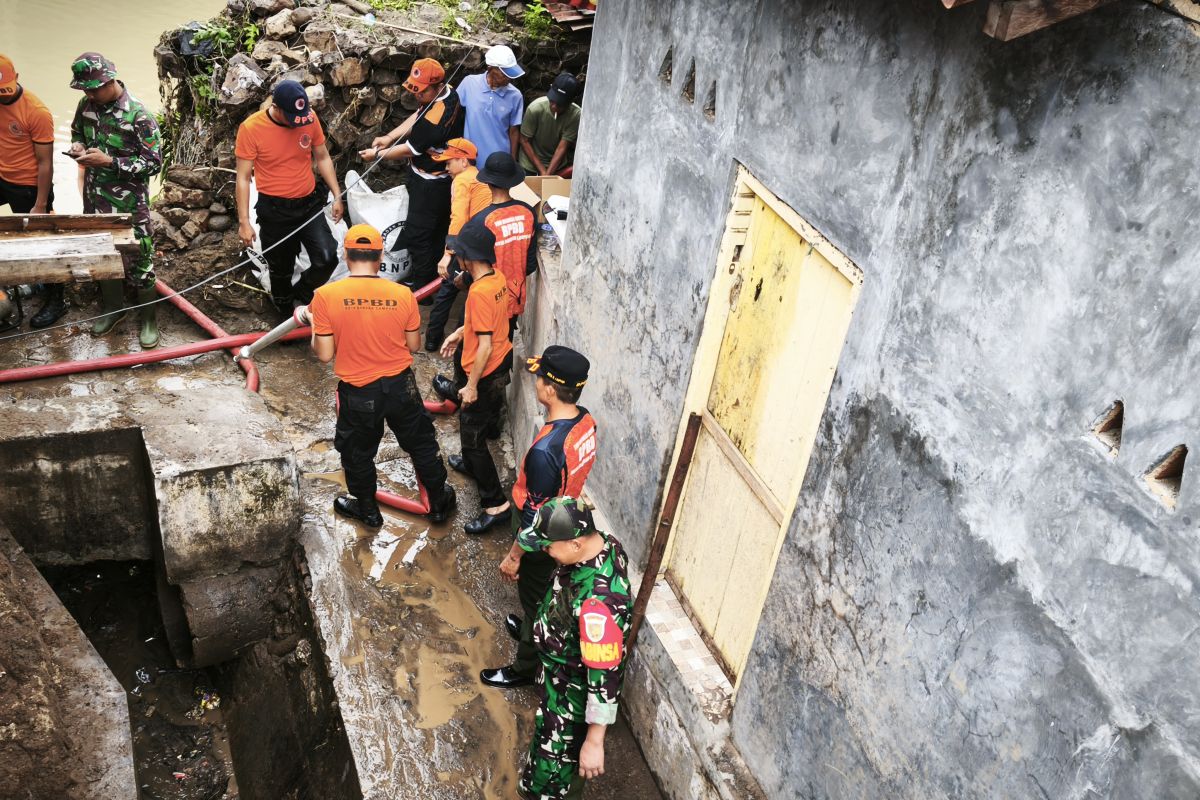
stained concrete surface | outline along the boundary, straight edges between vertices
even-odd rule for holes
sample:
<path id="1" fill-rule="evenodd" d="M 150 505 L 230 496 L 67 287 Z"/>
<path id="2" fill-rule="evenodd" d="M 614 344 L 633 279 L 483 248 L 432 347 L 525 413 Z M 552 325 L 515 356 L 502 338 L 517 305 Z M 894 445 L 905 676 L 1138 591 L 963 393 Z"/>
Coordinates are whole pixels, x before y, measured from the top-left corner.
<path id="1" fill-rule="evenodd" d="M 479 512 L 474 488 L 452 471 L 450 480 L 458 487 L 459 505 L 453 522 L 431 527 L 423 518 L 384 510 L 387 524 L 378 535 L 333 515 L 330 503 L 337 490 L 338 456 L 332 449 L 335 376 L 299 343 L 274 347 L 260 354 L 261 394 L 271 412 L 286 422 L 281 448 L 295 447 L 303 505 L 302 541 L 308 562 L 315 627 L 322 639 L 365 797 L 509 797 L 527 745 L 537 698 L 532 688 L 501 692 L 478 684 L 477 670 L 510 662 L 515 646 L 500 627 L 504 614 L 519 610 L 515 588 L 501 580 L 496 567 L 509 543 L 502 532 L 475 539 L 464 534 L 460 526 Z M 12 386 L 14 402 L 69 396 L 104 398 L 109 394 L 142 394 L 145 402 L 195 380 L 236 390 L 242 377 L 226 354 L 216 353 L 127 371 L 94 373 Z M 608 773 L 588 787 L 587 797 L 657 798 L 661 796 L 623 719 L 607 735 Z M 67 344 L 43 344 L 49 335 L 27 337 L 28 349 L 0 351 L 0 367 L 52 360 L 62 352 L 79 359 L 122 350 L 121 339 L 94 340 L 82 333 Z M 400 493 L 416 494 L 412 467 L 387 433 L 380 452 L 380 478 Z M 202 337 L 172 309 L 162 311 L 164 346 Z M 208 305 L 215 318 L 230 331 L 269 327 L 269 322 Z M 422 352 L 416 355 L 419 384 L 428 395 L 431 376 L 447 362 Z M 457 422 L 451 418 L 435 418 L 443 453 L 457 452 Z M 428 543 L 411 569 L 398 564 L 416 536 L 428 530 Z M 508 480 L 512 479 L 512 445 L 507 433 L 494 450 Z M 382 565 L 377 555 L 391 536 L 398 540 Z"/>
<path id="2" fill-rule="evenodd" d="M 593 358 L 587 400 L 603 431 L 593 485 L 638 560 L 645 552 L 675 436 L 737 167 L 744 165 L 863 269 L 864 286 L 733 713 L 729 734 L 770 797 L 1195 797 L 1200 794 L 1200 665 L 1197 661 L 1200 493 L 1190 465 L 1173 513 L 1146 491 L 1140 475 L 1166 451 L 1196 439 L 1200 296 L 1195 277 L 1200 235 L 1193 221 L 1200 170 L 1192 135 L 1200 126 L 1200 42 L 1190 25 L 1145 3 L 1120 2 L 1009 44 L 982 35 L 983 3 L 948 12 L 935 2 L 761 2 L 735 15 L 717 1 L 602 7 L 595 33 L 563 268 L 573 287 L 555 301 L 564 341 Z M 1127 408 L 1123 444 L 1115 460 L 1090 443 L 1089 425 L 1119 397 Z M 680 96 L 693 59 L 698 97 L 715 85 L 715 115 Z M 657 76 L 669 48 L 673 48 L 674 80 Z"/>
<path id="3" fill-rule="evenodd" d="M 134 800 L 138 795 L 130 733 L 130 717 L 122 688 L 59 599 L 4 526 L 0 522 L 0 799 L 25 800 L 30 797 L 75 800 Z"/>

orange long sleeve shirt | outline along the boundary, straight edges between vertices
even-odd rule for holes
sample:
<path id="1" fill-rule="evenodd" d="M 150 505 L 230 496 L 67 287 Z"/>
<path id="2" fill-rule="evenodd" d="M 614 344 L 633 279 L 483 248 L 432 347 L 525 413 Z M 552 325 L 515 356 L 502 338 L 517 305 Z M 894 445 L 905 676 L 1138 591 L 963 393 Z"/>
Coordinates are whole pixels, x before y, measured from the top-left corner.
<path id="1" fill-rule="evenodd" d="M 491 187 L 476 180 L 478 172 L 477 167 L 470 166 L 454 177 L 451 189 L 451 211 L 446 252 L 454 252 L 453 239 L 470 218 L 490 205 L 492 201 Z"/>

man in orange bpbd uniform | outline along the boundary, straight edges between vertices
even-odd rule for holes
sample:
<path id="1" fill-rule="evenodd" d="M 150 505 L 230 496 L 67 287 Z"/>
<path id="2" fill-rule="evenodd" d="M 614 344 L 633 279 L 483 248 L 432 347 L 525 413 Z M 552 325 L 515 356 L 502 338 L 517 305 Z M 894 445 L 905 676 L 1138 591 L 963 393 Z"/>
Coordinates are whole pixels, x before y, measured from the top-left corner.
<path id="1" fill-rule="evenodd" d="M 312 348 L 321 362 L 335 361 L 335 373 L 339 378 L 335 447 L 340 455 L 350 496 L 339 496 L 334 503 L 335 512 L 377 528 L 384 522 L 375 498 L 378 479 L 374 460 L 386 422 L 413 461 L 417 477 L 428 492 L 431 509 L 427 517 L 434 522 L 444 521 L 455 504 L 455 492 L 446 482 L 447 473 L 438 446 L 431 417 L 425 409 L 412 369 L 412 352 L 420 346 L 420 314 L 410 289 L 379 276 L 384 244 L 378 229 L 361 223 L 350 228 L 344 242 L 350 276 L 317 289 L 309 306 L 295 309 L 297 321 L 312 324 Z"/>
<path id="2" fill-rule="evenodd" d="M 250 179 L 253 174 L 259 194 L 255 208 L 260 229 L 259 236 L 269 266 L 272 302 L 281 313 L 291 315 L 293 303 L 309 303 L 316 288 L 326 283 L 338 262 L 336 243 L 320 210 L 325 206 L 326 191 L 317 188 L 313 172 L 314 165 L 334 198 L 331 214 L 335 222 L 340 221 L 344 208 L 335 169 L 327 149 L 322 125 L 310 107 L 305 90 L 297 81 L 283 80 L 274 89 L 270 106 L 249 116 L 238 128 L 235 149 L 237 160 L 236 196 L 239 220 L 239 234 L 244 247 L 251 247 L 255 236 L 249 220 Z M 303 272 L 293 290 L 292 282 L 295 260 L 302 244 L 309 256 L 311 266 Z M 284 241 L 284 237 L 300 226 L 299 232 Z"/>
<path id="3" fill-rule="evenodd" d="M 496 237 L 479 221 L 471 220 L 460 230 L 455 243 L 457 255 L 473 279 L 466 301 L 464 325 L 446 338 L 440 353 L 446 357 L 454 356 L 456 399 L 460 406 L 460 432 L 461 456 L 450 456 L 448 460 L 452 467 L 476 480 L 480 497 L 481 515 L 465 525 L 466 532 L 474 534 L 508 521 L 511 513 L 488 446 L 486 432 L 497 425 L 512 364 L 512 348 L 508 328 L 508 291 L 504 277 L 494 269 Z"/>
<path id="4" fill-rule="evenodd" d="M 442 153 L 433 156 L 434 160 L 444 162 L 447 170 L 453 177 L 451 192 L 451 213 L 445 253 L 438 264 L 438 274 L 444 279 L 435 297 L 426 328 L 425 349 L 431 353 L 439 350 L 445 335 L 445 327 L 462 283 L 464 272 L 454 253 L 454 239 L 467 220 L 492 203 L 492 190 L 477 180 L 478 171 L 475 165 L 477 149 L 469 140 L 458 138 L 450 140 Z"/>
<path id="5" fill-rule="evenodd" d="M 476 216 L 496 236 L 496 269 L 505 276 L 509 294 L 510 337 L 516 326 L 518 317 L 523 311 L 526 299 L 526 276 L 536 270 L 537 236 L 536 217 L 528 205 L 511 197 L 510 190 L 525 180 L 525 171 L 508 153 L 492 153 L 479 171 L 478 180 L 492 188 L 492 204 Z"/>
<path id="6" fill-rule="evenodd" d="M 0 206 L 7 204 L 14 214 L 43 214 L 52 212 L 53 198 L 53 158 L 54 126 L 52 114 L 41 101 L 18 83 L 18 75 L 12 61 L 0 54 Z M 31 328 L 49 327 L 68 311 L 63 298 L 63 283 L 47 284 L 45 305 L 31 318 Z"/>

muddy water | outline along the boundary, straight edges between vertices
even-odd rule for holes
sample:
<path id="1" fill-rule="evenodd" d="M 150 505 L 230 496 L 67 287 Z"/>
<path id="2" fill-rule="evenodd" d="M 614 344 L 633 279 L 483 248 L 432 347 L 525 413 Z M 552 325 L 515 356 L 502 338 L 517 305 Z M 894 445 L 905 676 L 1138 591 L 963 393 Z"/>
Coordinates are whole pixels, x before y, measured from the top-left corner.
<path id="1" fill-rule="evenodd" d="M 112 59 L 125 86 L 153 112 L 161 110 L 157 70 L 152 54 L 162 32 L 193 20 L 205 21 L 225 7 L 225 0 L 164 0 L 155 3 L 144 0 L 107 0 L 92 5 L 81 0 L 0 0 L 0 52 L 12 59 L 23 86 L 41 99 L 55 117 L 56 130 L 55 163 L 55 207 L 61 213 L 78 213 L 82 207 L 76 183 L 76 164 L 61 154 L 70 142 L 69 127 L 82 92 L 69 88 L 71 62 L 82 52 L 96 50 Z"/>
<path id="2" fill-rule="evenodd" d="M 488 800 L 507 800 L 515 795 L 517 763 L 513 755 L 519 751 L 516 719 L 512 705 L 501 691 L 487 690 L 478 681 L 478 671 L 499 664 L 494 644 L 497 631 L 473 600 L 461 587 L 455 553 L 447 539 L 449 525 L 414 524 L 418 518 L 407 515 L 392 516 L 385 508 L 385 526 L 376 533 L 359 527 L 359 538 L 346 549 L 342 564 L 348 575 L 358 574 L 387 591 L 397 591 L 407 608 L 437 617 L 447 629 L 445 639 L 414 642 L 406 647 L 403 662 L 394 666 L 392 681 L 394 691 L 415 708 L 418 729 L 434 730 L 448 723 L 469 705 L 481 702 L 490 732 L 471 759 L 487 765 L 491 778 L 480 790 Z M 406 476 L 408 480 L 396 480 L 396 491 L 414 493 L 410 462 L 400 459 L 392 464 L 381 464 L 381 476 Z M 344 485 L 344 475 L 339 471 L 305 476 Z M 364 625 L 356 629 L 356 637 L 363 642 L 373 636 Z M 438 777 L 447 782 L 466 776 L 448 774 Z"/>

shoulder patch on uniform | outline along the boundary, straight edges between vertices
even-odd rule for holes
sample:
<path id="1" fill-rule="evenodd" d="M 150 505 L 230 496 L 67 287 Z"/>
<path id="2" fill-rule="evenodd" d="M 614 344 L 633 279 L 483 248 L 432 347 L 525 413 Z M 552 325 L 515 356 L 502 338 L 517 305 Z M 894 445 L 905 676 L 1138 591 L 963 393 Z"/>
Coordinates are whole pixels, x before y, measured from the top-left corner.
<path id="1" fill-rule="evenodd" d="M 431 124 L 436 125 L 441 122 L 445 112 L 445 104 L 441 101 L 437 101 L 430 107 L 424 116 L 424 119 Z"/>
<path id="2" fill-rule="evenodd" d="M 599 669 L 609 669 L 620 665 L 623 657 L 623 634 L 607 605 L 597 598 L 591 596 L 581 605 L 579 618 L 581 659 L 586 666 Z"/>

